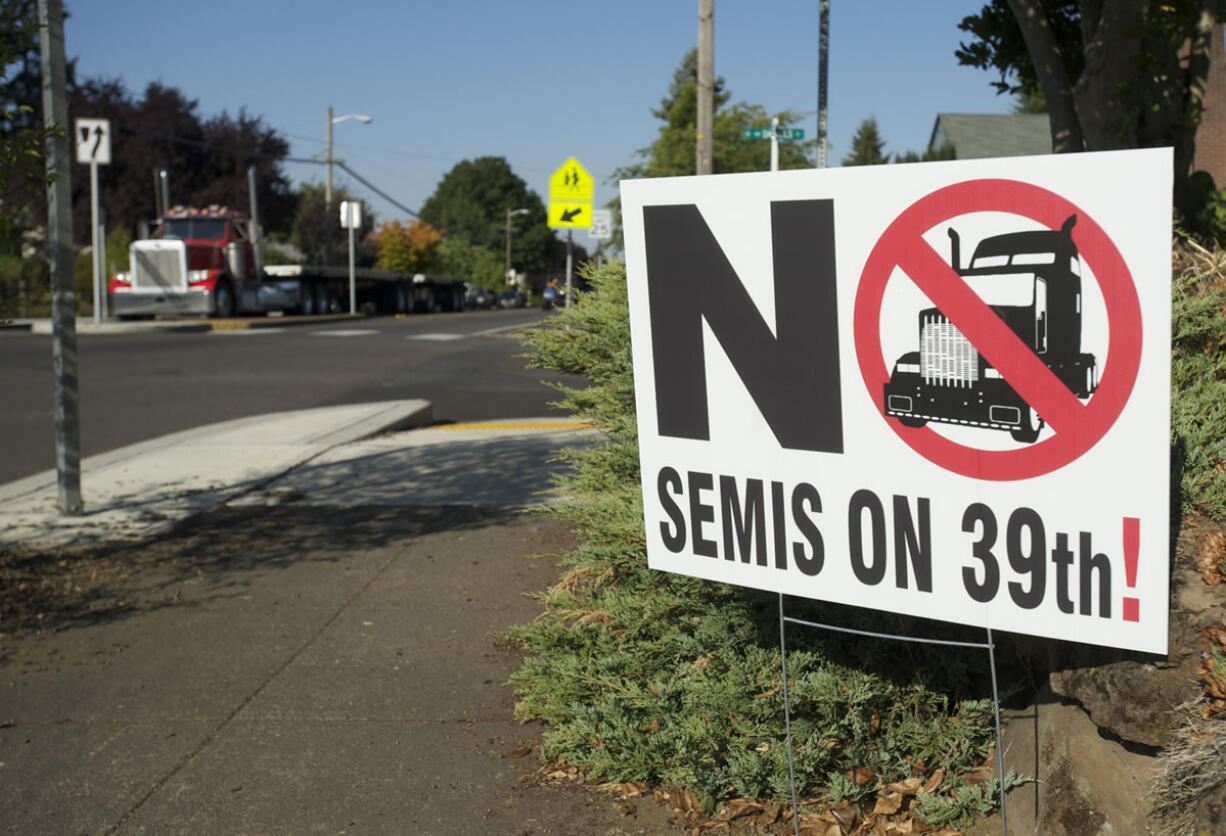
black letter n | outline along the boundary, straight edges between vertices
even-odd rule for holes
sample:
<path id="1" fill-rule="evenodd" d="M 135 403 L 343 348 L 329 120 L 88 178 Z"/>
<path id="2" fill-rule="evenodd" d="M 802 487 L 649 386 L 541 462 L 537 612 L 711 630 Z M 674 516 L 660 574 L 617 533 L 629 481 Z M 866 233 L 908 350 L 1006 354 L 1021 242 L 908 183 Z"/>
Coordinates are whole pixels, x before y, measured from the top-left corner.
<path id="1" fill-rule="evenodd" d="M 781 447 L 833 453 L 843 453 L 835 270 L 833 200 L 772 201 L 771 208 L 776 336 L 762 318 L 695 205 L 644 206 L 644 225 L 658 426 L 661 435 L 706 440 L 710 439 L 702 324 L 705 319 Z"/>

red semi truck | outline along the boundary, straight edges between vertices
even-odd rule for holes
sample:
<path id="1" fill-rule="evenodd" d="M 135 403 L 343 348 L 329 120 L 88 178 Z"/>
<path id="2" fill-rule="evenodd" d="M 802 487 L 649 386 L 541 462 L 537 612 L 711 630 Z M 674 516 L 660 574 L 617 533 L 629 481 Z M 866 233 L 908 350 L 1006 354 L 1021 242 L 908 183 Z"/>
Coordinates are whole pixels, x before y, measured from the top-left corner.
<path id="1" fill-rule="evenodd" d="M 164 214 L 152 238 L 133 242 L 130 248 L 130 270 L 116 274 L 108 285 L 110 312 L 121 319 L 178 314 L 223 317 L 263 314 L 274 311 L 307 315 L 349 310 L 349 268 L 303 265 L 263 266 L 261 248 L 248 214 L 214 206 L 203 209 L 177 208 Z M 398 313 L 463 310 L 465 286 L 461 279 L 365 268 L 355 269 L 356 298 L 358 311 Z"/>

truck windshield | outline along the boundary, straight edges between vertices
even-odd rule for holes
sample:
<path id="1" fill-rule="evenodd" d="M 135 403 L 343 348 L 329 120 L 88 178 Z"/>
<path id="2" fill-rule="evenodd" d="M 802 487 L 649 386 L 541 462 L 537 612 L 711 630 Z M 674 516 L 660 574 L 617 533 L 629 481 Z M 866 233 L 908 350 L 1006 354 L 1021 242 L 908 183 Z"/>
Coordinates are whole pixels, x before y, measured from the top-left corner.
<path id="1" fill-rule="evenodd" d="M 979 269 L 1005 266 L 1009 264 L 1018 265 L 1032 265 L 1051 264 L 1055 263 L 1056 257 L 1055 252 L 1024 252 L 1011 255 L 1005 254 L 979 256 L 974 259 L 971 265 L 972 269 Z"/>
<path id="2" fill-rule="evenodd" d="M 226 220 L 218 218 L 173 218 L 164 220 L 163 237 L 177 239 L 220 240 L 226 237 Z"/>
<path id="3" fill-rule="evenodd" d="M 1034 273 L 1007 273 L 986 275 L 964 276 L 964 281 L 986 304 L 997 306 L 1030 306 L 1034 299 L 1034 286 L 1036 277 Z"/>

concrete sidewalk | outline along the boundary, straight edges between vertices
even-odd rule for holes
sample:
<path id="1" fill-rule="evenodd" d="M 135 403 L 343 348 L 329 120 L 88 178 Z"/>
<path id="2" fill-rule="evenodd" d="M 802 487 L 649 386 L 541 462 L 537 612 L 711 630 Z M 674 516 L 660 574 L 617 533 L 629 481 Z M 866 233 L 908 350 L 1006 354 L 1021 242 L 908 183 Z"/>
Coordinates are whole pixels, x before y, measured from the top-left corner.
<path id="1" fill-rule="evenodd" d="M 59 513 L 56 473 L 50 470 L 0 487 L 0 547 L 61 545 L 147 537 L 183 519 L 262 486 L 338 446 L 389 431 L 429 425 L 432 408 L 427 401 L 407 400 L 320 408 L 244 418 L 188 430 L 85 459 L 81 464 L 81 488 L 86 514 L 73 518 Z"/>
<path id="2" fill-rule="evenodd" d="M 55 497 L 45 477 L 5 488 L 0 503 L 9 541 L 25 545 L 0 566 L 22 584 L 44 584 L 34 602 L 1 600 L 10 632 L 0 643 L 0 833 L 230 833 L 623 834 L 668 832 L 668 812 L 650 801 L 622 802 L 587 790 L 526 782 L 539 763 L 540 729 L 512 719 L 513 695 L 504 683 L 520 663 L 500 634 L 539 615 L 541 605 L 525 596 L 557 580 L 555 563 L 526 556 L 565 551 L 571 535 L 560 522 L 520 512 L 543 499 L 558 447 L 586 444 L 593 432 L 567 421 L 514 421 L 376 433 L 371 428 L 422 415 L 408 403 L 268 416 L 182 434 L 92 460 L 84 478 L 87 500 L 111 484 L 110 504 L 92 512 L 95 526 L 54 527 L 49 541 L 91 542 L 118 532 L 130 537 L 64 551 L 36 549 L 47 508 L 14 514 L 10 505 L 35 506 Z M 189 499 L 174 496 L 187 483 L 202 487 Z"/>

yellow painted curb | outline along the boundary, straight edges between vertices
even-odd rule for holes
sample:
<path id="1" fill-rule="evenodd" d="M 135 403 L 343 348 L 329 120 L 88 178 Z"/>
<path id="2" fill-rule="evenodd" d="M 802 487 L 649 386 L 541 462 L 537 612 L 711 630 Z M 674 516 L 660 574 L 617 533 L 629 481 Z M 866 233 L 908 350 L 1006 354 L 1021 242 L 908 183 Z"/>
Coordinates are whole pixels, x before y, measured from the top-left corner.
<path id="1" fill-rule="evenodd" d="M 233 321 L 215 321 L 211 323 L 211 330 L 216 331 L 224 331 L 245 330 L 251 328 L 251 323 L 246 321 L 238 320 Z"/>

